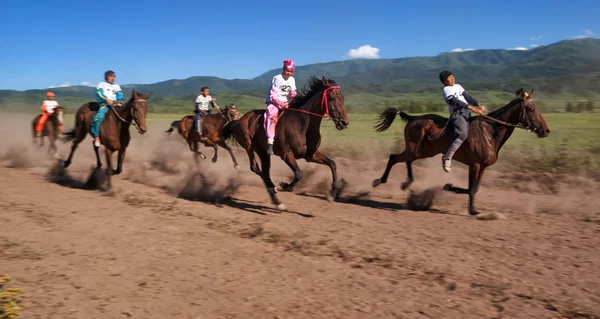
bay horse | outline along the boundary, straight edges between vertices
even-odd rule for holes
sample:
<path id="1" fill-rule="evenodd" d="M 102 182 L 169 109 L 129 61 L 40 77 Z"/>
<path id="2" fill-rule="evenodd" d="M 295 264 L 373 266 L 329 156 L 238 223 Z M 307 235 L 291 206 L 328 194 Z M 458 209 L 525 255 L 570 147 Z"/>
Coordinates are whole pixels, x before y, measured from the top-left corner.
<path id="1" fill-rule="evenodd" d="M 147 130 L 146 121 L 146 117 L 148 110 L 147 101 L 152 94 L 152 92 L 146 95 L 139 94 L 133 89 L 131 97 L 122 107 L 106 106 L 110 108 L 105 117 L 101 125 L 100 132 L 100 138 L 101 144 L 105 146 L 105 152 L 107 164 L 106 173 L 108 177 L 108 187 L 111 188 L 110 179 L 110 175 L 119 175 L 122 171 L 126 151 L 131 139 L 129 128 L 131 124 L 137 129 L 140 134 L 144 134 Z M 63 167 L 67 168 L 72 162 L 74 153 L 80 143 L 84 140 L 90 129 L 94 116 L 99 108 L 99 102 L 88 102 L 80 107 L 75 116 L 75 128 L 70 131 L 63 134 L 62 141 L 66 143 L 73 141 L 70 153 L 68 159 L 64 161 Z M 117 170 L 112 170 L 112 153 L 118 151 Z M 102 167 L 98 147 L 94 146 L 94 150 L 98 168 Z"/>
<path id="2" fill-rule="evenodd" d="M 42 131 L 42 134 L 39 138 L 40 143 L 39 144 L 40 148 L 44 146 L 44 137 L 48 137 L 49 142 L 50 146 L 49 145 L 48 153 L 56 154 L 57 148 L 55 142 L 59 137 L 60 132 L 59 127 L 63 125 L 63 120 L 64 110 L 62 107 L 58 106 L 52 114 L 48 118 L 46 122 Z M 33 144 L 37 144 L 38 137 L 36 135 L 36 126 L 40 119 L 42 114 L 37 114 L 33 119 L 31 123 L 32 132 L 33 140 Z"/>
<path id="3" fill-rule="evenodd" d="M 486 115 L 474 116 L 469 121 L 469 129 L 468 138 L 455 153 L 454 160 L 469 166 L 469 185 L 468 189 L 456 187 L 451 184 L 445 184 L 444 190 L 456 193 L 469 195 L 469 215 L 478 215 L 479 213 L 475 208 L 474 199 L 486 168 L 494 164 L 498 159 L 499 151 L 511 136 L 515 128 L 520 128 L 535 132 L 539 138 L 548 137 L 550 129 L 533 99 L 534 89 L 528 95 L 522 88 L 516 92 L 517 97 L 501 108 Z M 373 181 L 372 186 L 376 187 L 381 184 L 386 183 L 391 169 L 396 163 L 405 162 L 407 169 L 407 179 L 401 186 L 402 190 L 406 190 L 413 181 L 412 162 L 419 159 L 429 158 L 441 153 L 445 153 L 453 139 L 453 130 L 447 118 L 433 114 L 427 114 L 419 116 L 412 116 L 392 107 L 381 113 L 376 128 L 379 133 L 388 129 L 397 115 L 408 124 L 404 127 L 405 149 L 401 154 L 391 154 L 382 177 Z"/>
<path id="4" fill-rule="evenodd" d="M 226 144 L 222 134 L 222 130 L 225 125 L 230 122 L 241 118 L 237 109 L 233 104 L 230 106 L 226 105 L 224 109 L 220 110 L 218 114 L 207 115 L 203 116 L 201 124 L 203 136 L 206 139 L 202 142 L 199 135 L 193 127 L 195 120 L 195 115 L 186 115 L 180 120 L 173 121 L 170 128 L 164 132 L 170 134 L 176 129 L 187 143 L 191 151 L 194 152 L 196 163 L 198 163 L 198 156 L 205 160 L 206 156 L 199 150 L 199 144 L 203 143 L 206 147 L 210 146 L 214 148 L 214 155 L 212 159 L 213 164 L 218 160 L 218 147 L 220 146 L 228 151 L 234 164 L 234 168 L 238 169 L 239 165 L 231 148 Z"/>
<path id="5" fill-rule="evenodd" d="M 334 161 L 318 150 L 321 141 L 320 126 L 323 118 L 331 118 L 335 124 L 336 129 L 341 130 L 347 128 L 349 121 L 344 105 L 344 97 L 339 86 L 332 79 L 310 77 L 307 86 L 290 102 L 288 108 L 280 112 L 273 146 L 274 154 L 280 157 L 294 172 L 293 180 L 289 183 L 280 183 L 282 190 L 291 192 L 296 184 L 301 180 L 303 174 L 297 163 L 297 159 L 304 159 L 308 162 L 326 165 L 332 170 L 332 189 L 328 197 L 329 200 L 337 198 L 339 194 L 339 188 L 337 184 L 337 169 Z M 260 176 L 264 182 L 273 204 L 279 209 L 284 210 L 286 206 L 277 198 L 275 186 L 270 177 L 271 159 L 267 152 L 267 138 L 264 126 L 264 109 L 256 109 L 246 113 L 237 121 L 230 122 L 223 128 L 223 136 L 227 139 L 235 139 L 246 151 L 249 158 L 251 171 Z M 255 151 L 261 160 L 261 167 L 259 168 L 255 158 Z"/>

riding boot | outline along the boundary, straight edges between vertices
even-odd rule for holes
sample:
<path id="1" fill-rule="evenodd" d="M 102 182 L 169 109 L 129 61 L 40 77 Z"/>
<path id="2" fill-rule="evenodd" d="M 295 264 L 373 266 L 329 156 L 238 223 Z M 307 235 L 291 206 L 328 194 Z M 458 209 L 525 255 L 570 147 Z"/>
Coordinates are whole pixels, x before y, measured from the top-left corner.
<path id="1" fill-rule="evenodd" d="M 274 153 L 273 148 L 273 144 L 268 144 L 268 148 L 267 151 L 268 155 L 273 155 Z"/>
<path id="2" fill-rule="evenodd" d="M 442 158 L 442 164 L 444 171 L 449 172 L 451 172 L 451 164 L 452 158 L 456 151 L 457 151 L 464 141 L 459 138 L 455 138 L 455 140 L 453 141 L 445 155 Z"/>

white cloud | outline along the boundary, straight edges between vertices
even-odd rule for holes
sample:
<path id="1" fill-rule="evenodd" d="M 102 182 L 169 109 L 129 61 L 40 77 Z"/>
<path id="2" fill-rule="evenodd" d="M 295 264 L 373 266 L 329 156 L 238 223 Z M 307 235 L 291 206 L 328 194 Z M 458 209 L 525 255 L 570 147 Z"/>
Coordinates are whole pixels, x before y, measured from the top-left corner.
<path id="1" fill-rule="evenodd" d="M 63 84 L 55 86 L 50 86 L 47 88 L 54 88 L 63 87 L 67 87 L 71 86 L 70 82 L 64 82 Z"/>
<path id="2" fill-rule="evenodd" d="M 79 85 L 84 86 L 88 86 L 93 87 L 94 85 L 89 82 L 85 81 L 82 82 L 81 81 Z"/>
<path id="3" fill-rule="evenodd" d="M 363 45 L 356 49 L 352 49 L 347 53 L 346 57 L 353 58 L 357 58 L 376 59 L 380 58 L 379 53 L 380 49 L 378 48 L 373 47 L 370 45 Z"/>
<path id="4" fill-rule="evenodd" d="M 536 48 L 540 46 L 539 44 L 531 44 L 530 47 L 532 48 Z"/>
<path id="5" fill-rule="evenodd" d="M 595 34 L 595 33 L 588 29 L 584 29 L 582 34 L 572 37 L 576 39 L 577 39 L 593 37 Z"/>
<path id="6" fill-rule="evenodd" d="M 535 37 L 530 37 L 529 40 L 532 41 L 537 41 L 543 38 L 543 36 L 533 36 Z"/>
<path id="7" fill-rule="evenodd" d="M 452 52 L 463 52 L 472 51 L 476 49 L 469 48 L 465 49 L 461 48 L 456 48 L 451 51 Z"/>
<path id="8" fill-rule="evenodd" d="M 515 50 L 522 51 L 529 50 L 525 47 L 517 47 L 508 49 L 506 50 Z"/>

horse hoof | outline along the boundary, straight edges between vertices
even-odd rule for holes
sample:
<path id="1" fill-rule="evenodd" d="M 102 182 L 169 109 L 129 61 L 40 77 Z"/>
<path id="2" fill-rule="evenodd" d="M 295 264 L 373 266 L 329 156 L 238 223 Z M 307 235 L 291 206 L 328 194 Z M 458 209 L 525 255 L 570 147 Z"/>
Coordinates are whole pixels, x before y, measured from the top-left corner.
<path id="1" fill-rule="evenodd" d="M 404 192 L 404 190 L 408 189 L 411 184 L 411 182 L 404 182 L 401 184 L 401 188 Z"/>
<path id="2" fill-rule="evenodd" d="M 112 173 L 112 175 L 118 175 L 122 173 L 122 169 L 116 169 L 118 170 L 114 170 Z"/>
<path id="3" fill-rule="evenodd" d="M 240 168 L 240 165 L 236 164 L 234 165 L 234 169 L 236 169 L 236 170 Z"/>
<path id="4" fill-rule="evenodd" d="M 480 212 L 474 210 L 470 210 L 472 211 L 469 211 L 469 214 L 472 216 L 476 216 L 480 214 Z"/>
<path id="5" fill-rule="evenodd" d="M 63 167 L 65 168 L 68 168 L 70 166 L 71 162 L 67 160 L 68 161 L 64 161 L 63 163 Z"/>
<path id="6" fill-rule="evenodd" d="M 443 190 L 444 190 L 448 191 L 452 189 L 453 185 L 454 184 L 448 183 L 444 185 Z"/>
<path id="7" fill-rule="evenodd" d="M 279 210 L 286 210 L 286 208 L 285 204 L 281 203 L 277 205 L 276 204 L 276 208 Z"/>
<path id="8" fill-rule="evenodd" d="M 204 155 L 202 154 L 200 155 L 201 159 L 205 160 L 207 157 Z"/>
<path id="9" fill-rule="evenodd" d="M 217 162 L 217 158 L 212 158 L 212 163 L 216 163 Z"/>
<path id="10" fill-rule="evenodd" d="M 290 187 L 290 184 L 286 183 L 283 183 L 283 182 L 279 184 L 283 191 L 290 192 L 294 191 L 293 190 L 293 187 Z"/>
<path id="11" fill-rule="evenodd" d="M 382 184 L 383 182 L 382 183 L 381 179 L 375 179 L 372 183 L 372 187 L 374 188 Z"/>

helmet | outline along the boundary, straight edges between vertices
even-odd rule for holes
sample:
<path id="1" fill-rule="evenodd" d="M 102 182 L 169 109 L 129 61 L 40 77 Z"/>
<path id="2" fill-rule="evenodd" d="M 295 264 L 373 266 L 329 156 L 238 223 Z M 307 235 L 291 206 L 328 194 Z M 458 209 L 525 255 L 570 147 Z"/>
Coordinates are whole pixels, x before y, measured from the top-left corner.
<path id="1" fill-rule="evenodd" d="M 289 59 L 283 61 L 283 66 L 285 70 L 288 70 L 293 72 L 295 70 L 295 66 L 293 61 Z"/>
<path id="2" fill-rule="evenodd" d="M 56 95 L 52 92 L 47 92 L 46 95 L 48 97 L 53 97 Z"/>

